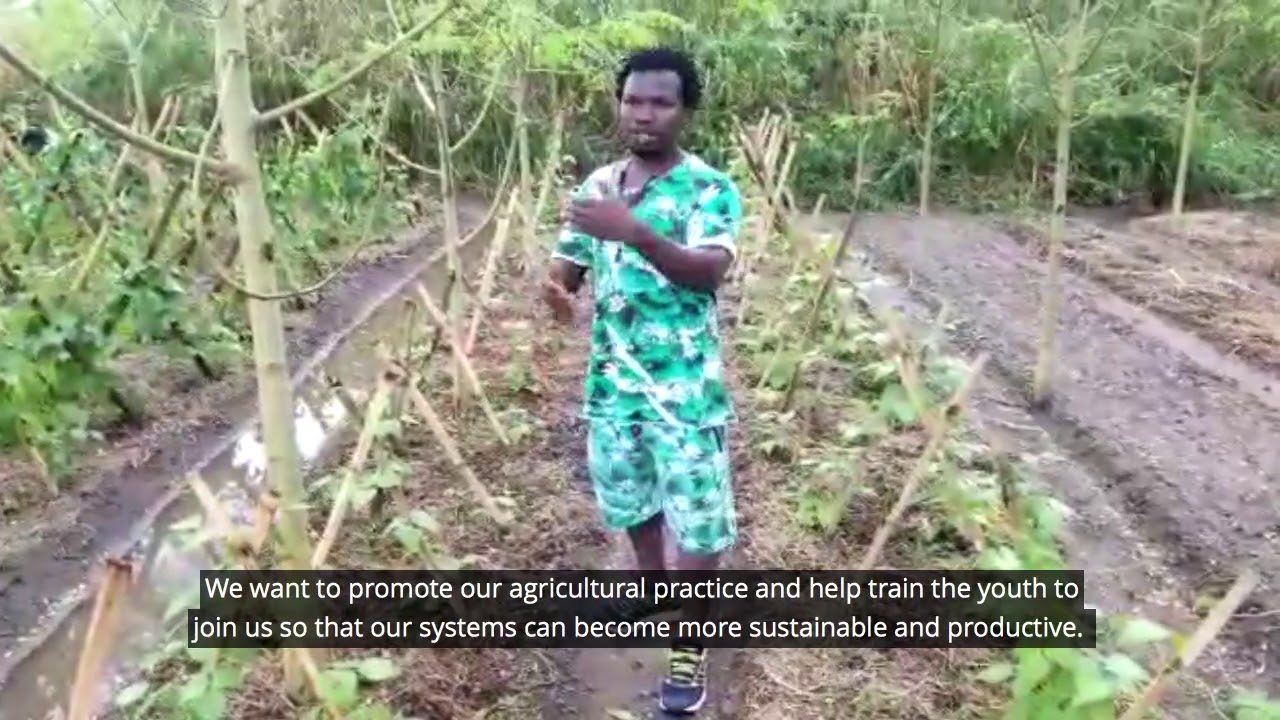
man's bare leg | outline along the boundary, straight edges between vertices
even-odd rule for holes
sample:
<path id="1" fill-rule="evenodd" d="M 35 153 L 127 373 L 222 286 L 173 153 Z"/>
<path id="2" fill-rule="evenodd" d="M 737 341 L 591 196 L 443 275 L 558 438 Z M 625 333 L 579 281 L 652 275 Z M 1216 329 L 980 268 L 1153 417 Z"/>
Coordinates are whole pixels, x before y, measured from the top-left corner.
<path id="1" fill-rule="evenodd" d="M 643 523 L 629 529 L 628 533 L 634 550 L 637 569 L 642 572 L 650 572 L 665 573 L 666 569 L 665 554 L 664 515 L 660 512 Z"/>

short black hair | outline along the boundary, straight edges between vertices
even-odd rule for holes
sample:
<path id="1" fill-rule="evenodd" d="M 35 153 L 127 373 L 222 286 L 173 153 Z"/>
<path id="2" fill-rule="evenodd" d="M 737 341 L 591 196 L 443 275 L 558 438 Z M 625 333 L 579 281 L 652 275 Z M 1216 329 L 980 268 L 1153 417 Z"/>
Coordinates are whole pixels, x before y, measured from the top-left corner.
<path id="1" fill-rule="evenodd" d="M 45 149 L 50 143 L 50 137 L 48 132 L 43 127 L 35 126 L 24 130 L 20 137 L 19 142 L 20 147 L 29 155 L 33 155 L 38 153 Z"/>
<path id="2" fill-rule="evenodd" d="M 615 96 L 620 101 L 626 81 L 631 74 L 636 72 L 671 71 L 680 76 L 681 86 L 681 103 L 689 109 L 697 109 L 701 100 L 702 90 L 701 80 L 696 66 L 690 55 L 680 50 L 667 47 L 654 47 L 634 51 L 626 59 L 617 73 Z"/>

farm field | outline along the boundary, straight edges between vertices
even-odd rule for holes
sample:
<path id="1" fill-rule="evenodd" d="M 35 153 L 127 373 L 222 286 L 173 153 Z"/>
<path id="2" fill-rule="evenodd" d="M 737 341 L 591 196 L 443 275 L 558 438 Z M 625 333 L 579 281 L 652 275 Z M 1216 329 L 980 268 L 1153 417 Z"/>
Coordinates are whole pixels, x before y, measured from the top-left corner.
<path id="1" fill-rule="evenodd" d="M 1138 7 L 1102 0 L 1050 2 L 1025 15 L 988 2 L 897 3 L 752 0 L 718 6 L 674 3 L 417 3 L 229 3 L 217 14 L 200 3 L 34 1 L 0 31 L 0 718 L 151 719 L 655 718 L 659 650 L 440 650 L 209 653 L 186 648 L 183 619 L 202 567 L 627 569 L 630 546 L 602 530 L 586 473 L 586 429 L 579 416 L 594 297 L 582 292 L 572 328 L 554 324 L 538 298 L 566 191 L 620 151 L 613 134 L 615 65 L 631 48 L 666 43 L 691 49 L 708 83 L 687 146 L 733 178 L 746 202 L 736 262 L 717 300 L 737 421 L 729 433 L 741 539 L 726 561 L 731 568 L 1081 569 L 1105 630 L 1096 649 L 1055 651 L 810 649 L 712 651 L 706 717 L 723 719 L 1280 719 L 1280 488 L 1280 209 L 1280 67 L 1274 64 L 1280 9 L 1273 0 Z M 94 611 L 103 597 L 125 598 L 111 620 Z"/>

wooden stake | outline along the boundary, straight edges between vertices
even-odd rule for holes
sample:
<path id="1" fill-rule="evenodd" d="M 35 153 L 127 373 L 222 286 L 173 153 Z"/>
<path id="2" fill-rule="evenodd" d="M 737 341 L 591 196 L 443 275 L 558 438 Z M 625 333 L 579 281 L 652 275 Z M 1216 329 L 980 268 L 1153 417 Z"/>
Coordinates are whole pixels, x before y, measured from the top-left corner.
<path id="1" fill-rule="evenodd" d="M 95 704 L 95 697 L 105 663 L 113 647 L 121 603 L 127 587 L 133 578 L 133 566 L 129 562 L 114 558 L 107 558 L 106 571 L 98 592 L 92 616 L 86 631 L 84 645 L 78 661 L 67 720 L 90 720 Z"/>
<path id="2" fill-rule="evenodd" d="M 507 527 L 512 521 L 511 514 L 498 506 L 492 496 L 466 463 L 457 446 L 449 435 L 442 421 L 426 397 L 417 386 L 417 377 L 411 377 L 407 385 L 407 393 L 435 437 L 444 450 L 446 455 L 485 509 L 498 525 Z"/>
<path id="3" fill-rule="evenodd" d="M 379 379 L 374 395 L 367 406 L 363 427 L 349 461 L 322 535 L 316 546 L 311 562 L 312 567 L 318 568 L 322 566 L 336 539 L 344 517 L 348 500 L 356 477 L 363 468 L 371 451 L 377 425 L 381 421 L 389 402 L 391 391 L 404 380 L 404 374 L 398 366 L 389 363 Z M 385 348 L 380 347 L 381 355 L 387 355 Z"/>
<path id="4" fill-rule="evenodd" d="M 1125 712 L 1119 720 L 1140 720 L 1158 701 L 1169 680 L 1179 672 L 1189 668 L 1214 639 L 1218 636 L 1237 609 L 1259 583 L 1259 577 L 1255 570 L 1247 569 L 1238 578 L 1222 599 L 1218 602 L 1185 643 L 1177 656 L 1167 662 L 1149 683 L 1135 702 Z"/>
<path id="5" fill-rule="evenodd" d="M 505 446 L 511 443 L 485 394 L 481 383 L 471 363 L 467 357 L 462 344 L 449 320 L 432 299 L 425 286 L 419 283 L 416 288 L 423 307 L 441 330 L 451 347 L 457 364 L 477 397 L 485 414 L 499 439 Z"/>
<path id="6" fill-rule="evenodd" d="M 480 283 L 474 311 L 463 351 L 463 354 L 468 356 L 472 353 L 487 302 L 489 302 L 497 266 L 506 247 L 506 243 L 511 229 L 512 216 L 519 201 L 518 190 L 513 190 L 504 213 L 499 217 L 490 246 L 490 250 Z"/>

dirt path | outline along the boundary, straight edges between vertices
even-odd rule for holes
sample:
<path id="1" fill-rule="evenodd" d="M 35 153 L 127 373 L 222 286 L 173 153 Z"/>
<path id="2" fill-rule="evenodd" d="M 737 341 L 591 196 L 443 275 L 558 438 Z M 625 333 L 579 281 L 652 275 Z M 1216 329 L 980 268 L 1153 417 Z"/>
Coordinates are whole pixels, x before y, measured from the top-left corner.
<path id="1" fill-rule="evenodd" d="M 549 654 L 560 669 L 560 680 L 541 700 L 542 717 L 617 720 L 643 720 L 665 717 L 657 707 L 657 689 L 665 672 L 666 652 L 659 648 L 630 648 L 608 649 L 589 648 L 560 650 Z M 557 396 L 555 413 L 573 477 L 572 489 L 585 512 L 582 519 L 592 527 L 599 527 L 593 492 L 585 471 L 586 445 L 585 428 L 577 418 L 581 402 L 582 376 L 586 368 L 592 306 L 589 291 L 578 297 L 577 324 L 573 329 L 557 331 L 565 333 L 560 365 L 562 372 L 556 379 Z M 738 652 L 722 650 L 709 653 L 708 678 L 709 698 L 697 717 L 712 720 L 731 720 L 739 717 L 733 667 Z M 604 542 L 577 548 L 562 559 L 574 568 L 623 570 L 634 568 L 634 556 L 625 534 L 606 535 L 597 529 Z M 740 456 L 734 467 L 739 488 L 749 485 L 751 478 Z M 724 567 L 734 567 L 741 562 L 739 553 L 733 552 L 724 561 Z M 675 550 L 668 535 L 667 555 L 669 566 L 674 566 Z"/>
<path id="2" fill-rule="evenodd" d="M 561 650 L 553 655 L 563 671 L 563 680 L 543 700 L 543 718 L 570 717 L 586 719 L 639 720 L 667 717 L 657 708 L 657 689 L 666 669 L 666 652 L 656 648 L 634 648 L 602 649 Z M 732 720 L 739 717 L 734 684 L 733 661 L 738 653 L 731 650 L 719 650 L 709 653 L 708 676 L 708 700 L 697 717 L 712 720 Z M 624 536 L 614 536 L 608 546 L 597 557 L 585 556 L 581 567 L 592 569 L 631 569 L 634 557 Z M 579 491 L 590 494 L 590 486 L 579 485 Z M 668 547 L 668 557 L 674 562 L 674 550 Z"/>
<path id="3" fill-rule="evenodd" d="M 1031 459 L 1055 495 L 1074 508 L 1072 556 L 1088 571 L 1089 590 L 1105 611 L 1137 609 L 1188 629 L 1193 621 L 1188 612 L 1201 593 L 1220 594 L 1240 563 L 1258 568 L 1265 584 L 1253 597 L 1269 606 L 1251 605 L 1244 612 L 1268 611 L 1280 574 L 1277 470 L 1280 466 L 1278 379 L 1218 353 L 1205 342 L 1075 274 L 1067 274 L 1054 403 L 1049 412 L 1030 414 L 1024 408 L 1038 333 L 1036 312 L 1042 264 L 1023 244 L 991 222 L 965 217 L 915 218 L 873 215 L 862 222 L 858 238 L 870 269 L 896 279 L 906 291 L 883 288 L 874 293 L 882 303 L 906 306 L 921 321 L 946 303 L 955 322 L 949 337 L 964 353 L 989 352 L 991 371 L 975 402 L 977 420 L 1016 451 Z M 1264 618 L 1240 618 L 1228 629 L 1232 645 L 1205 663 L 1244 685 L 1280 687 L 1280 629 Z M 828 218 L 826 228 L 836 227 L 841 218 Z"/>

